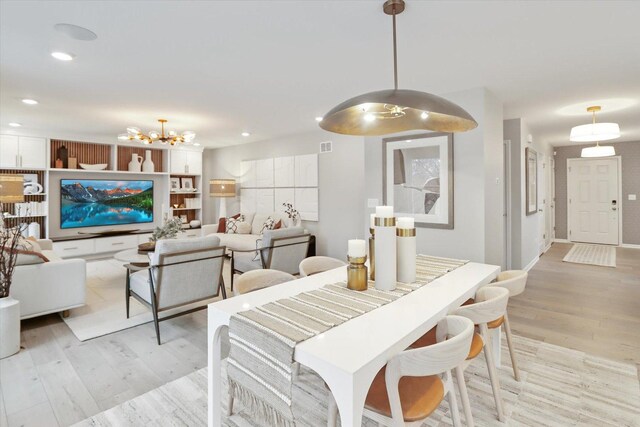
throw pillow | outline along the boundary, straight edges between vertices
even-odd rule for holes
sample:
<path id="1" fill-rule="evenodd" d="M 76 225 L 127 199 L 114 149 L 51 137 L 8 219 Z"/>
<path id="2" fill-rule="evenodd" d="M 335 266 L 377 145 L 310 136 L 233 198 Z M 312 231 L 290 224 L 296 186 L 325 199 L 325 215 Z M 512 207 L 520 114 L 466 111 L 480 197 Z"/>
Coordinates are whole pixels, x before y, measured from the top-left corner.
<path id="1" fill-rule="evenodd" d="M 19 237 L 13 250 L 14 253 L 17 254 L 16 265 L 27 265 L 43 263 L 50 260 L 42 254 L 39 244 L 35 241 L 21 237 Z M 3 250 L 9 250 L 9 247 L 4 247 Z"/>
<path id="2" fill-rule="evenodd" d="M 282 226 L 282 220 L 279 220 L 275 225 L 273 229 L 276 230 L 276 229 L 280 229 Z"/>
<path id="3" fill-rule="evenodd" d="M 225 233 L 226 231 L 226 219 L 227 218 L 223 217 L 219 219 L 217 233 Z M 240 217 L 240 213 L 230 217 L 236 219 Z"/>
<path id="4" fill-rule="evenodd" d="M 269 216 L 264 223 L 259 234 L 263 234 L 265 230 L 273 230 L 276 224 L 275 220 L 271 217 Z"/>
<path id="5" fill-rule="evenodd" d="M 236 218 L 232 217 L 226 218 L 226 233 L 229 234 L 237 234 L 238 227 L 238 223 L 244 222 L 244 215 L 240 215 Z"/>
<path id="6" fill-rule="evenodd" d="M 236 224 L 237 226 L 236 234 L 250 234 L 251 232 L 251 224 L 243 221 L 244 222 L 239 222 Z"/>

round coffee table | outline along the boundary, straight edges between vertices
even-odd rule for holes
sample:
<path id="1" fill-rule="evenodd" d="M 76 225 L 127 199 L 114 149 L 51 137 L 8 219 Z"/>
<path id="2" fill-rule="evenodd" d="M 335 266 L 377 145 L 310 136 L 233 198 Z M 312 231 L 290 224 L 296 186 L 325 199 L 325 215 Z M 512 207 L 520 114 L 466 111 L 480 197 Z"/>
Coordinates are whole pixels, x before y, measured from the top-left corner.
<path id="1" fill-rule="evenodd" d="M 134 248 L 117 252 L 114 256 L 115 259 L 135 266 L 142 267 L 147 267 L 149 264 L 149 255 L 153 253 L 151 252 L 143 254 L 138 253 L 138 249 Z"/>

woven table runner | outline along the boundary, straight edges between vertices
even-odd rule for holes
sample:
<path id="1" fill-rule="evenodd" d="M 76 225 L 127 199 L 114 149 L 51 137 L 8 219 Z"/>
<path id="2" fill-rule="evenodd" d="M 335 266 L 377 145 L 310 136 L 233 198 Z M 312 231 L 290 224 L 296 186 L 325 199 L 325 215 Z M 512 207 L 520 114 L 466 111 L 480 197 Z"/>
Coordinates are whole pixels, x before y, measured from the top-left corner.
<path id="1" fill-rule="evenodd" d="M 233 397 L 242 403 L 257 418 L 268 425 L 292 427 L 295 423 L 291 409 L 294 346 L 301 342 L 381 306 L 392 302 L 468 262 L 461 260 L 418 255 L 416 265 L 416 283 L 398 283 L 395 291 L 381 291 L 374 288 L 374 282 L 370 280 L 368 289 L 364 291 L 354 291 L 347 289 L 345 282 L 329 284 L 321 288 L 276 301 L 232 316 L 229 324 L 230 352 L 228 360 L 228 374 L 230 391 Z"/>

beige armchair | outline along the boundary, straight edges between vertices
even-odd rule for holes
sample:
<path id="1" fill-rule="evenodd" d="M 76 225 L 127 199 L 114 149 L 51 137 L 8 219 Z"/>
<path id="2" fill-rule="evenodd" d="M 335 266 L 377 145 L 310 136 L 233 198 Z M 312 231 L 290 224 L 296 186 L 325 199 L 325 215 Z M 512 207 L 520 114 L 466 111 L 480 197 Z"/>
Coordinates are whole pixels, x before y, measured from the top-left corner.
<path id="1" fill-rule="evenodd" d="M 255 250 L 231 250 L 231 289 L 233 292 L 234 280 L 234 275 L 237 273 L 241 274 L 252 270 L 263 269 L 269 269 L 281 271 L 295 275 L 299 274 L 299 264 L 307 256 L 311 235 L 305 233 L 301 227 L 293 227 L 291 228 L 265 231 L 262 238 L 261 245 Z"/>
<path id="2" fill-rule="evenodd" d="M 126 287 L 126 311 L 129 318 L 129 298 L 133 297 L 152 310 L 158 345 L 162 344 L 160 338 L 159 322 L 206 308 L 206 304 L 159 319 L 160 312 L 217 297 L 220 293 L 226 299 L 226 293 L 222 273 L 226 247 L 219 245 L 219 240 L 215 235 L 201 238 L 161 240 L 157 242 L 155 251 L 151 258 L 149 267 L 142 269 L 127 265 L 128 271 L 141 270 L 127 276 Z"/>

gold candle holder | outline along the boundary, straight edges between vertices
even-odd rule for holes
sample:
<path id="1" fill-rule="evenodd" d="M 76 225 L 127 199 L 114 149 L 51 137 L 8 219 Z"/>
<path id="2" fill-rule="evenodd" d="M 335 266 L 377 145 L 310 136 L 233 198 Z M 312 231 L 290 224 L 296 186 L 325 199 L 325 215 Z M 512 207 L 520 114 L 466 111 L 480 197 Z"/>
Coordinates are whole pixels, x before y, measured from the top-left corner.
<path id="1" fill-rule="evenodd" d="M 370 228 L 369 247 L 369 261 L 370 269 L 369 274 L 370 280 L 375 280 L 375 228 Z"/>
<path id="2" fill-rule="evenodd" d="M 347 256 L 349 263 L 347 270 L 348 275 L 347 280 L 347 288 L 352 290 L 363 291 L 368 288 L 368 270 L 365 264 L 367 258 L 366 256 L 360 257 L 353 257 Z"/>

